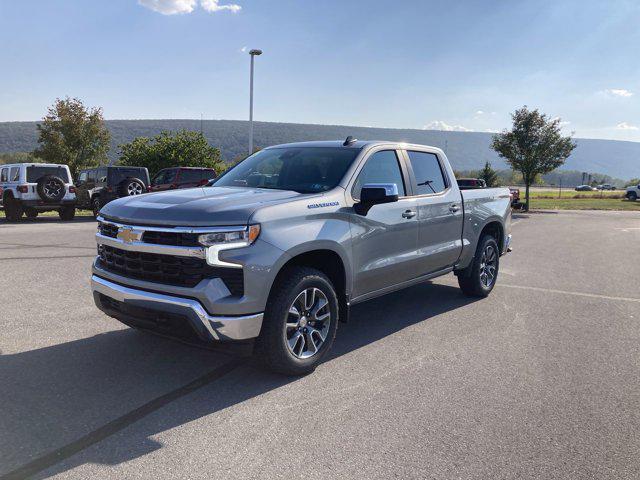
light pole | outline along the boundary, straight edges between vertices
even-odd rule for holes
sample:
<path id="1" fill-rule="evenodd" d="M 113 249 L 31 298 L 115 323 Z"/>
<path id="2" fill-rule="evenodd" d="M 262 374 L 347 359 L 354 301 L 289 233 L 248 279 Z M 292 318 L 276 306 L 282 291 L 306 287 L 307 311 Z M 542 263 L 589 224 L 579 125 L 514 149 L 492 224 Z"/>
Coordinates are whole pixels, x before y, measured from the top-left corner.
<path id="1" fill-rule="evenodd" d="M 253 94 L 254 72 L 254 57 L 263 54 L 262 50 L 257 49 L 253 49 L 249 51 L 251 57 L 250 76 L 250 106 L 249 129 L 249 155 L 253 154 Z"/>

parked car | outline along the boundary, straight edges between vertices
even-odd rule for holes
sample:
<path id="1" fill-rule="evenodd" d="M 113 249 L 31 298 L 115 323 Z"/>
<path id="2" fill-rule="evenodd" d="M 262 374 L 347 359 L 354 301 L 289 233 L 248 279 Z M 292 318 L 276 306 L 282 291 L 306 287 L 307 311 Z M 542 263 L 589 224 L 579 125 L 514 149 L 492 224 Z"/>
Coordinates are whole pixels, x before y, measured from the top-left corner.
<path id="1" fill-rule="evenodd" d="M 595 188 L 598 190 L 616 190 L 616 187 L 611 185 L 612 184 L 601 184 L 603 185 L 599 185 Z"/>
<path id="2" fill-rule="evenodd" d="M 485 180 L 477 178 L 461 178 L 457 180 L 458 185 L 461 190 L 480 188 L 486 188 L 486 184 Z"/>
<path id="3" fill-rule="evenodd" d="M 640 184 L 636 185 L 627 187 L 625 195 L 627 199 L 631 201 L 636 201 L 639 197 L 640 199 Z"/>
<path id="4" fill-rule="evenodd" d="M 35 163 L 1 165 L 0 170 L 0 205 L 4 210 L 8 221 L 19 221 L 23 214 L 30 218 L 35 218 L 40 212 L 51 211 L 57 211 L 62 220 L 72 220 L 75 214 L 76 195 L 68 165 Z"/>
<path id="5" fill-rule="evenodd" d="M 151 182 L 150 191 L 158 191 L 205 186 L 211 179 L 216 177 L 216 170 L 208 168 L 186 167 L 176 167 L 160 170 L 154 177 Z"/>
<path id="6" fill-rule="evenodd" d="M 523 209 L 524 205 L 520 200 L 520 191 L 518 188 L 510 187 L 509 189 L 511 197 L 511 204 L 512 208 L 519 209 Z"/>
<path id="7" fill-rule="evenodd" d="M 217 342 L 253 342 L 266 367 L 285 374 L 303 374 L 314 369 L 331 348 L 339 321 L 347 321 L 351 305 L 452 272 L 465 295 L 487 297 L 496 283 L 500 256 L 509 251 L 511 216 L 509 189 L 497 188 L 460 191 L 444 151 L 433 147 L 392 142 L 362 142 L 349 138 L 344 142 L 306 142 L 264 148 L 230 169 L 210 187 L 150 194 L 144 203 L 127 197 L 111 202 L 102 209 L 96 238 L 99 252 L 93 266 L 92 289 L 96 305 L 107 314 L 128 325 L 206 345 Z"/>
<path id="8" fill-rule="evenodd" d="M 148 170 L 144 167 L 132 167 L 104 166 L 80 171 L 76 184 L 78 208 L 91 209 L 96 217 L 101 208 L 108 203 L 118 198 L 139 195 L 148 191 L 150 184 Z"/>
<path id="9" fill-rule="evenodd" d="M 575 191 L 596 191 L 597 189 L 588 185 L 580 185 L 575 187 Z"/>

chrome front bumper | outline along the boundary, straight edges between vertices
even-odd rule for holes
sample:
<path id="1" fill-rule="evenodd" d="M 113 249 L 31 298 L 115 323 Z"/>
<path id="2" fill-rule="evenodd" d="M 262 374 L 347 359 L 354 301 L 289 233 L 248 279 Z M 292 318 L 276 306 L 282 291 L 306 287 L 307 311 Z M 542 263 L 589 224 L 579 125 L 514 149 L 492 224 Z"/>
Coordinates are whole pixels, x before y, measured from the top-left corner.
<path id="1" fill-rule="evenodd" d="M 197 300 L 155 293 L 123 286 L 93 275 L 92 280 L 92 291 L 96 294 L 100 294 L 129 306 L 184 316 L 203 340 L 219 341 L 224 340 L 247 340 L 257 337 L 260 333 L 263 317 L 263 313 L 241 316 L 211 316 Z M 96 303 L 101 310 L 105 311 L 97 298 Z"/>

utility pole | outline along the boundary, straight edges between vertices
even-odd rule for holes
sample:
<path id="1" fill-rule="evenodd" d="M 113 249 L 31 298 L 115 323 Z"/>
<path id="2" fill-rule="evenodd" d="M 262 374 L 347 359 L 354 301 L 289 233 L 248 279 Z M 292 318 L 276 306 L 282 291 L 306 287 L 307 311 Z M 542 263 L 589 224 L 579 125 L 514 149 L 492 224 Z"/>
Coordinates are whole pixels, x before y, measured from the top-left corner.
<path id="1" fill-rule="evenodd" d="M 253 95 L 254 73 L 254 57 L 263 54 L 262 50 L 257 49 L 253 49 L 249 51 L 251 57 L 250 70 L 250 104 L 249 127 L 249 155 L 253 155 Z"/>

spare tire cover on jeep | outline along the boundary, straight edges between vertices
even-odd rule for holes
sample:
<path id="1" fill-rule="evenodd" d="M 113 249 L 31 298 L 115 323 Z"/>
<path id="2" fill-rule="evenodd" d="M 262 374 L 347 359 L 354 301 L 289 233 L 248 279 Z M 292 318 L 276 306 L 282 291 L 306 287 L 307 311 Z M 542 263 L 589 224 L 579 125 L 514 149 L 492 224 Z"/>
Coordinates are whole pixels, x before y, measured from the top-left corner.
<path id="1" fill-rule="evenodd" d="M 119 185 L 118 192 L 120 196 L 130 196 L 137 195 L 141 194 L 145 192 L 145 186 L 143 182 L 136 178 L 130 177 L 123 180 Z"/>
<path id="2" fill-rule="evenodd" d="M 37 193 L 43 201 L 48 203 L 59 202 L 65 196 L 66 192 L 65 182 L 61 178 L 54 175 L 45 175 L 37 180 Z"/>

